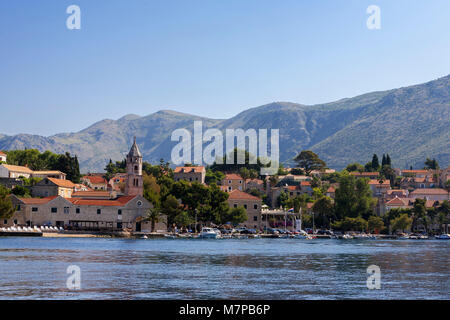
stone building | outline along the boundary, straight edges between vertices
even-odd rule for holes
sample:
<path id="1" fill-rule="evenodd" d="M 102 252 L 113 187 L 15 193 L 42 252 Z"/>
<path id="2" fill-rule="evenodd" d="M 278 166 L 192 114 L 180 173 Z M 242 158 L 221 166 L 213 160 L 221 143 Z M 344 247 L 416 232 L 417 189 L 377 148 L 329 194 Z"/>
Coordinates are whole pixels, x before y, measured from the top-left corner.
<path id="1" fill-rule="evenodd" d="M 262 226 L 261 224 L 262 222 L 261 214 L 262 200 L 259 198 L 239 190 L 234 190 L 229 193 L 228 203 L 231 208 L 236 208 L 242 206 L 246 210 L 247 214 L 247 220 L 239 225 L 243 227 L 260 230 Z"/>
<path id="2" fill-rule="evenodd" d="M 204 166 L 197 166 L 193 167 L 177 167 L 174 171 L 174 180 L 177 181 L 184 180 L 190 182 L 198 182 L 203 184 L 205 183 L 206 171 Z"/>
<path id="3" fill-rule="evenodd" d="M 0 177 L 7 178 L 17 178 L 21 177 L 28 178 L 32 177 L 33 171 L 27 167 L 21 166 L 11 165 L 5 164 L 1 164 L 0 167 Z"/>
<path id="4" fill-rule="evenodd" d="M 32 197 L 43 197 L 56 196 L 60 196 L 64 198 L 71 198 L 74 191 L 75 186 L 76 185 L 69 180 L 50 178 L 45 178 L 32 187 Z"/>
<path id="5" fill-rule="evenodd" d="M 226 187 L 227 191 L 230 192 L 234 190 L 246 191 L 246 184 L 244 179 L 239 174 L 231 173 L 230 174 L 226 174 L 224 178 L 221 181 L 221 185 L 225 187 Z"/>

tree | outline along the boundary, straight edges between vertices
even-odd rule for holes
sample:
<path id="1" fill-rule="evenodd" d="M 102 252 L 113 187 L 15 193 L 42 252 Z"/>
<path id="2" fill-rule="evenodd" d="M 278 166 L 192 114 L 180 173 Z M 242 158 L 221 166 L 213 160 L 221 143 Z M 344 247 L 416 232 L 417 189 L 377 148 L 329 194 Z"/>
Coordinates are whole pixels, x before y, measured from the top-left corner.
<path id="1" fill-rule="evenodd" d="M 364 166 L 358 163 L 353 163 L 348 165 L 346 165 L 348 166 L 344 169 L 349 172 L 354 172 L 358 171 L 359 172 L 363 172 L 365 168 L 364 167 Z"/>
<path id="2" fill-rule="evenodd" d="M 386 164 L 382 166 L 381 172 L 381 176 L 391 181 L 390 182 L 392 185 L 394 182 L 395 176 L 396 178 L 395 172 L 391 167 L 390 165 Z"/>
<path id="3" fill-rule="evenodd" d="M 155 206 L 158 207 L 160 206 L 160 193 L 161 189 L 157 182 L 156 178 L 154 176 L 148 175 L 145 172 L 143 175 L 143 197 Z"/>
<path id="4" fill-rule="evenodd" d="M 392 165 L 390 156 L 389 155 L 388 153 L 386 156 L 386 164 L 390 166 Z"/>
<path id="5" fill-rule="evenodd" d="M 416 198 L 412 209 L 413 216 L 412 219 L 412 230 L 415 230 L 420 221 L 427 229 L 426 212 L 427 214 L 426 207 L 426 200 L 424 199 Z"/>
<path id="6" fill-rule="evenodd" d="M 0 219 L 10 219 L 15 211 L 15 208 L 10 197 L 8 189 L 1 185 L 0 186 Z"/>
<path id="7" fill-rule="evenodd" d="M 426 158 L 425 165 L 424 169 L 428 169 L 437 170 L 439 169 L 439 165 L 437 161 L 433 158 L 432 161 L 430 158 Z"/>
<path id="8" fill-rule="evenodd" d="M 376 201 L 372 196 L 372 192 L 367 179 L 358 179 L 347 173 L 342 175 L 339 181 L 339 186 L 336 190 L 335 196 L 336 210 L 336 215 L 338 219 L 342 219 L 346 217 L 350 217 L 354 218 L 359 217 L 368 218 L 373 212 Z"/>
<path id="9" fill-rule="evenodd" d="M 169 226 L 173 223 L 175 222 L 175 217 L 180 214 L 183 210 L 178 201 L 173 195 L 169 195 L 164 201 L 162 201 L 160 210 L 162 214 L 166 215 L 167 219 L 167 223 Z"/>
<path id="10" fill-rule="evenodd" d="M 316 222 L 319 227 L 328 225 L 329 227 L 331 222 L 331 218 L 334 217 L 334 206 L 331 198 L 324 196 L 320 198 L 314 203 L 314 204 L 312 208 L 313 212 L 318 216 L 317 222 Z"/>
<path id="11" fill-rule="evenodd" d="M 185 228 L 193 223 L 194 223 L 194 221 L 189 215 L 186 211 L 182 211 L 174 217 L 174 223 L 178 226 L 184 228 Z"/>
<path id="12" fill-rule="evenodd" d="M 158 208 L 152 208 L 148 210 L 147 215 L 145 219 L 145 221 L 150 221 L 151 223 L 151 229 L 153 233 L 156 226 L 154 225 L 162 220 L 162 216 Z"/>
<path id="13" fill-rule="evenodd" d="M 383 219 L 377 216 L 371 216 L 368 220 L 368 228 L 370 233 L 375 232 L 379 232 L 384 228 L 384 224 Z"/>
<path id="14" fill-rule="evenodd" d="M 366 220 L 360 217 L 355 218 L 345 217 L 343 220 L 332 223 L 331 226 L 335 229 L 337 229 L 343 231 L 363 231 L 367 229 L 367 225 L 368 225 Z"/>
<path id="15" fill-rule="evenodd" d="M 240 206 L 239 207 L 233 208 L 229 211 L 229 212 L 225 217 L 224 222 L 229 222 L 233 224 L 235 226 L 246 221 L 247 221 L 248 218 L 247 213 L 244 207 Z"/>
<path id="16" fill-rule="evenodd" d="M 392 220 L 390 224 L 391 224 L 392 230 L 394 232 L 398 230 L 400 230 L 403 232 L 411 226 L 412 222 L 413 219 L 408 217 L 408 215 L 406 214 L 401 214 L 400 216 Z"/>
<path id="17" fill-rule="evenodd" d="M 372 162 L 371 163 L 371 167 L 373 171 L 378 171 L 378 170 L 380 166 L 378 158 L 379 157 L 375 154 L 373 154 Z"/>
<path id="18" fill-rule="evenodd" d="M 19 197 L 31 197 L 30 190 L 27 188 L 23 186 L 17 185 L 12 190 L 12 194 L 13 194 Z"/>
<path id="19" fill-rule="evenodd" d="M 217 184 L 221 182 L 224 179 L 225 175 L 225 174 L 220 171 L 214 171 L 210 169 L 209 168 L 206 172 L 205 179 L 205 183 L 209 185 L 213 183 Z"/>
<path id="20" fill-rule="evenodd" d="M 385 154 L 384 153 L 382 157 L 382 161 L 381 165 L 382 167 L 387 164 L 387 162 Z"/>
<path id="21" fill-rule="evenodd" d="M 322 170 L 326 167 L 326 163 L 318 157 L 318 155 L 313 152 L 309 150 L 304 150 L 299 153 L 294 159 L 297 163 L 299 167 L 303 168 L 303 169 L 307 175 L 310 175 L 311 171 L 316 170 Z"/>

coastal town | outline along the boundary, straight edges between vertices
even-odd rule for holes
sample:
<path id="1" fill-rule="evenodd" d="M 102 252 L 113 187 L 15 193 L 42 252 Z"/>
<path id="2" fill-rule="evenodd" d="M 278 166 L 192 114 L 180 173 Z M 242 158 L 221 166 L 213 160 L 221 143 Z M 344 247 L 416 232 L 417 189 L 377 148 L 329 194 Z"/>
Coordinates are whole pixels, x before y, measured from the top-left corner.
<path id="1" fill-rule="evenodd" d="M 450 221 L 450 167 L 441 170 L 435 160 L 426 159 L 424 169 L 392 169 L 390 155 L 384 155 L 380 164 L 377 154 L 364 166 L 358 163 L 350 164 L 342 171 L 331 170 L 313 151 L 302 151 L 295 159 L 298 167 L 286 168 L 280 165 L 277 176 L 261 176 L 255 164 L 232 165 L 216 164 L 207 167 L 187 164 L 173 168 L 163 160 L 155 166 L 143 161 L 143 156 L 135 139 L 124 161 L 109 162 L 103 173 L 74 174 L 72 168 L 79 166 L 69 154 L 65 155 L 74 166 L 70 167 L 72 182 L 67 173 L 56 169 L 32 170 L 37 165 L 16 155 L 17 151 L 0 153 L 0 217 L 0 235 L 28 235 L 67 236 L 100 235 L 139 237 L 203 237 L 210 238 L 253 237 L 295 237 L 304 239 L 323 238 L 375 238 L 379 237 L 421 239 L 433 237 L 447 239 Z"/>

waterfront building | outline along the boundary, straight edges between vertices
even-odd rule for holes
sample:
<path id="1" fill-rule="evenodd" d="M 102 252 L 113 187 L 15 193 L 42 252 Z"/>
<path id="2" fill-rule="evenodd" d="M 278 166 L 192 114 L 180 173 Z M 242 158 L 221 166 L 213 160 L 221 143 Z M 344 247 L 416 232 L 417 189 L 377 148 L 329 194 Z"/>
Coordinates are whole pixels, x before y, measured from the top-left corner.
<path id="1" fill-rule="evenodd" d="M 95 191 L 74 191 L 75 185 L 69 181 L 47 178 L 36 185 L 33 189 L 34 195 L 39 194 L 45 198 L 20 198 L 12 194 L 11 198 L 17 209 L 12 218 L 0 221 L 0 226 L 24 225 L 35 226 L 50 225 L 75 230 L 126 230 L 140 232 L 151 232 L 151 222 L 144 219 L 152 205 L 143 197 L 142 170 L 142 158 L 135 142 L 127 158 L 127 186 L 125 195 L 119 195 L 115 192 L 99 190 Z M 155 230 L 167 230 L 165 217 L 155 225 Z M 61 194 L 63 191 L 67 192 L 71 190 L 70 197 L 67 193 Z M 45 196 L 47 191 L 50 196 Z"/>
<path id="2" fill-rule="evenodd" d="M 260 230 L 262 226 L 261 223 L 262 223 L 261 212 L 262 200 L 257 197 L 236 189 L 229 193 L 228 203 L 231 208 L 244 207 L 247 213 L 247 221 L 243 222 L 239 226 L 253 229 Z"/>
<path id="3" fill-rule="evenodd" d="M 7 162 L 7 156 L 4 152 L 0 151 L 0 162 Z"/>

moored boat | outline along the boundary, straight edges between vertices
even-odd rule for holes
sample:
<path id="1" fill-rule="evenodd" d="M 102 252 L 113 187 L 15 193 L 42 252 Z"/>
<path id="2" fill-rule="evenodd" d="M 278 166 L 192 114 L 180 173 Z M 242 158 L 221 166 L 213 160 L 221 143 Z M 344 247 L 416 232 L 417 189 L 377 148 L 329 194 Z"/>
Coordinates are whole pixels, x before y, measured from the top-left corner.
<path id="1" fill-rule="evenodd" d="M 440 235 L 435 237 L 436 239 L 443 240 L 450 240 L 450 234 L 442 234 Z"/>
<path id="2" fill-rule="evenodd" d="M 201 232 L 200 234 L 200 238 L 209 239 L 215 239 L 220 238 L 220 232 L 218 232 L 212 228 L 203 227 Z"/>

